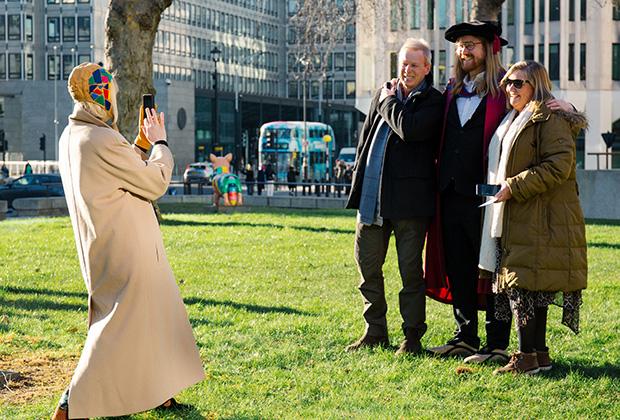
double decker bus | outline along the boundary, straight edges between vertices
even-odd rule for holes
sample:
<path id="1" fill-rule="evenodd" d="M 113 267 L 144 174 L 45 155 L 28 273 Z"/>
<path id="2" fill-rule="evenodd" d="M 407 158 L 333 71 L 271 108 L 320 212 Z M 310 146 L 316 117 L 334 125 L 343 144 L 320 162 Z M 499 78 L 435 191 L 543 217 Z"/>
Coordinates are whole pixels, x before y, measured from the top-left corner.
<path id="1" fill-rule="evenodd" d="M 276 121 L 263 124 L 260 129 L 260 134 L 258 143 L 259 155 L 259 166 L 271 164 L 272 169 L 277 175 L 277 181 L 285 182 L 290 165 L 294 167 L 299 174 L 298 180 L 302 180 L 304 176 L 302 164 L 304 156 L 303 139 L 304 121 Z M 308 144 L 307 150 L 308 180 L 321 180 L 326 178 L 332 169 L 332 161 L 334 159 L 335 143 L 333 128 L 327 124 L 316 122 L 306 122 L 307 138 Z"/>

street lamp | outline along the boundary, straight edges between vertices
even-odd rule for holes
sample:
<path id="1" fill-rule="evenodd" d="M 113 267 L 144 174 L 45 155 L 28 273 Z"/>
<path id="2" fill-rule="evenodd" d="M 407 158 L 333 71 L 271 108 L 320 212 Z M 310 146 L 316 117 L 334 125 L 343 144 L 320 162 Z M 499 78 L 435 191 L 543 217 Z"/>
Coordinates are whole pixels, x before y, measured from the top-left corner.
<path id="1" fill-rule="evenodd" d="M 54 122 L 53 120 L 54 126 L 55 140 L 54 144 L 55 148 L 55 158 L 58 162 L 58 150 L 59 146 L 58 129 L 58 122 L 59 124 L 57 113 L 57 82 L 59 74 L 59 58 L 57 52 L 58 47 L 55 45 L 53 46 L 54 56 Z"/>
<path id="2" fill-rule="evenodd" d="M 221 50 L 216 46 L 210 51 L 211 58 L 214 63 L 214 73 L 213 77 L 214 81 L 213 87 L 214 91 L 214 111 L 213 115 L 214 133 L 214 137 L 213 142 L 214 146 L 219 146 L 219 130 L 218 93 L 218 81 L 217 64 L 220 59 Z"/>
<path id="3" fill-rule="evenodd" d="M 307 131 L 307 127 L 306 92 L 306 80 L 307 72 L 309 61 L 307 58 L 303 57 L 299 59 L 300 64 L 304 67 L 303 70 L 302 88 L 303 92 L 303 124 L 302 147 L 302 151 L 303 155 L 302 162 L 302 166 L 304 177 L 304 181 L 308 179 L 308 148 Z"/>

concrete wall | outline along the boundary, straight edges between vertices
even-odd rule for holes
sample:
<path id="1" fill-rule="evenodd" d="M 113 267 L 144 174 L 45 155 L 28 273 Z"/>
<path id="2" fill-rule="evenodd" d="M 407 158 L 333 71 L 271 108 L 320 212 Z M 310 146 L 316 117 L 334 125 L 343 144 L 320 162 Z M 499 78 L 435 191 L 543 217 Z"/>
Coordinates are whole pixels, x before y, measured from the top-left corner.
<path id="1" fill-rule="evenodd" d="M 580 197 L 585 217 L 591 219 L 620 220 L 620 171 L 611 170 L 605 171 L 593 171 L 577 170 L 577 180 L 579 185 Z M 304 208 L 309 209 L 344 209 L 346 198 L 302 196 L 293 197 L 287 196 L 246 196 L 244 198 L 244 207 Z M 59 197 L 51 198 L 38 198 L 18 199 L 13 202 L 17 216 L 38 216 L 67 214 L 67 208 L 64 198 Z M 159 203 L 204 203 L 206 209 L 212 206 L 212 195 L 166 195 L 160 198 Z M 0 200 L 0 221 L 7 211 L 5 206 Z"/>
<path id="2" fill-rule="evenodd" d="M 579 188 L 581 204 L 586 218 L 601 219 L 620 220 L 620 171 L 615 170 L 603 171 L 597 171 L 577 170 L 577 179 Z"/>

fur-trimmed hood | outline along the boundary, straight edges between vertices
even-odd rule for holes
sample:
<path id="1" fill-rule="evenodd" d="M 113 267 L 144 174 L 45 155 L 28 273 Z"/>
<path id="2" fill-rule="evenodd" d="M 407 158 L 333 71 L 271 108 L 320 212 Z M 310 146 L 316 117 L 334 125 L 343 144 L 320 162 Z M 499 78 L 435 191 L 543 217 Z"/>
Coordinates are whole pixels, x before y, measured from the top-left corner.
<path id="1" fill-rule="evenodd" d="M 567 121 L 568 121 L 572 128 L 581 130 L 582 129 L 587 130 L 589 126 L 588 120 L 586 114 L 583 112 L 578 111 L 568 112 L 561 110 L 553 111 L 553 112 Z"/>

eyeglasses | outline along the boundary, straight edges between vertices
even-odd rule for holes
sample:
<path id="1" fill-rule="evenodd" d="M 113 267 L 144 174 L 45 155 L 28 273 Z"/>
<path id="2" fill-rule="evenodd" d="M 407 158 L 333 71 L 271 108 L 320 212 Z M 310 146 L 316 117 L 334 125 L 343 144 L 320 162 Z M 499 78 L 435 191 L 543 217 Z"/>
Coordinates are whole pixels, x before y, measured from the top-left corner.
<path id="1" fill-rule="evenodd" d="M 525 83 L 529 83 L 531 84 L 528 80 L 514 79 L 506 79 L 504 82 L 504 86 L 507 88 L 511 85 L 515 87 L 517 89 L 521 89 Z"/>
<path id="2" fill-rule="evenodd" d="M 465 49 L 470 52 L 474 50 L 477 44 L 482 44 L 482 42 L 478 41 L 477 42 L 471 41 L 467 41 L 469 42 L 457 43 L 455 44 L 456 48 L 456 51 L 459 51 Z"/>

